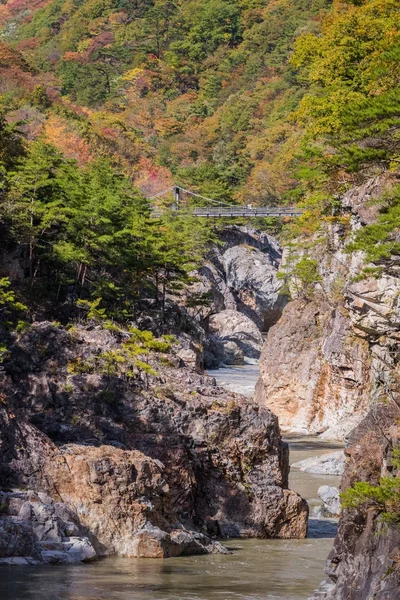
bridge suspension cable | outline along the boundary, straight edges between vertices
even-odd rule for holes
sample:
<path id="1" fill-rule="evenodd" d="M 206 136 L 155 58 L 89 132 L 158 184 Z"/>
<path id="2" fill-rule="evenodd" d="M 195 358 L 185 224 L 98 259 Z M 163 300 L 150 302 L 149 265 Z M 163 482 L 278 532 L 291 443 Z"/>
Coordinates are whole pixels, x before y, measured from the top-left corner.
<path id="1" fill-rule="evenodd" d="M 180 197 L 180 193 L 183 192 L 191 196 L 204 200 L 209 204 L 214 205 L 205 207 L 197 206 L 192 207 L 189 212 L 192 216 L 210 218 L 243 217 L 249 218 L 256 217 L 288 217 L 301 216 L 304 212 L 297 207 L 279 206 L 258 206 L 254 207 L 250 204 L 246 206 L 242 205 L 231 204 L 223 201 L 218 201 L 213 199 L 191 191 L 179 186 L 175 185 L 161 191 L 149 198 L 149 200 L 154 200 L 172 192 L 174 200 L 171 208 L 175 212 L 179 211 L 181 206 Z M 161 216 L 162 212 L 156 207 L 152 213 L 154 217 Z"/>
<path id="2" fill-rule="evenodd" d="M 186 189 L 179 186 L 176 186 L 178 189 L 192 196 L 200 198 L 217 205 L 224 205 L 230 207 L 235 206 L 231 204 L 223 201 L 217 201 L 199 194 Z"/>

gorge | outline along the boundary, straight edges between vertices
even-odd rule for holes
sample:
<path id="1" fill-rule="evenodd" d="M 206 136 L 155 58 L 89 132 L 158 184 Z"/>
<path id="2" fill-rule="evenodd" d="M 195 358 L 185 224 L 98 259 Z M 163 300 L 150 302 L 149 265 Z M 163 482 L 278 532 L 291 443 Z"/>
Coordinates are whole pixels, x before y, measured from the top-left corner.
<path id="1" fill-rule="evenodd" d="M 400 9 L 398 0 L 0 0 L 0 599 L 8 600 L 400 600 Z"/>
<path id="2" fill-rule="evenodd" d="M 66 329 L 48 322 L 35 323 L 12 346 L 2 372 L 2 390 L 8 398 L 1 414 L 2 433 L 1 456 L 2 505 L 0 562 L 21 569 L 22 565 L 71 564 L 111 554 L 141 558 L 171 557 L 221 553 L 221 557 L 194 563 L 185 557 L 169 568 L 178 582 L 181 570 L 189 568 L 184 585 L 198 586 L 197 598 L 208 600 L 230 587 L 237 576 L 230 569 L 245 568 L 230 594 L 291 599 L 307 598 L 323 576 L 323 566 L 336 530 L 335 521 L 320 516 L 318 494 L 323 485 L 338 487 L 339 479 L 329 462 L 325 475 L 313 475 L 296 468 L 298 460 L 337 451 L 347 435 L 345 486 L 361 477 L 373 482 L 385 463 L 386 442 L 379 430 L 368 431 L 380 410 L 379 421 L 396 421 L 384 404 L 373 405 L 371 414 L 362 421 L 370 409 L 365 392 L 367 375 L 374 386 L 376 370 L 360 369 L 362 390 L 347 366 L 356 364 L 339 345 L 342 334 L 358 336 L 358 312 L 337 326 L 319 327 L 316 315 L 325 314 L 326 297 L 316 295 L 313 302 L 279 296 L 278 270 L 284 268 L 280 246 L 274 239 L 251 228 L 225 227 L 222 246 L 212 251 L 196 285 L 210 286 L 214 305 L 206 307 L 214 316 L 233 314 L 234 319 L 224 318 L 222 331 L 192 322 L 190 334 L 177 332 L 177 343 L 167 362 L 155 354 L 149 361 L 154 369 L 144 390 L 128 388 L 121 373 L 99 370 L 95 362 L 120 346 L 124 333 L 98 327 Z M 385 575 L 396 560 L 396 530 L 381 532 L 371 553 L 379 568 L 367 562 L 359 574 L 373 589 L 397 589 L 397 569 Z M 342 532 L 353 516 L 344 513 L 328 564 L 340 565 L 339 576 L 329 566 L 329 579 L 314 598 L 345 598 L 352 565 L 347 548 L 350 534 Z M 146 588 L 149 598 L 174 597 L 176 582 L 162 592 L 164 576 L 155 564 L 135 572 L 135 584 L 130 582 L 131 567 L 121 559 L 108 559 L 110 568 L 119 570 L 127 598 Z M 49 578 L 61 593 L 90 598 L 85 575 L 63 570 L 56 577 L 37 565 L 31 576 L 39 579 L 39 587 L 28 583 L 27 598 L 46 598 Z M 370 324 L 368 339 L 386 348 L 386 335 L 397 336 L 391 319 L 377 321 L 377 312 L 363 311 L 363 321 L 380 327 L 374 338 Z M 274 557 L 270 570 L 257 582 L 248 579 L 255 553 Z M 228 538 L 245 537 L 301 538 L 306 535 L 308 509 L 297 493 L 307 500 L 311 510 L 307 541 L 230 542 Z M 8 576 L 0 589 L 6 600 L 16 600 L 22 585 L 18 569 L 10 582 Z M 227 339 L 241 349 L 241 366 L 224 365 Z M 313 393 L 314 378 L 322 377 L 329 358 L 334 372 L 325 380 L 322 399 Z M 263 390 L 271 375 L 288 400 L 275 405 L 274 394 Z M 261 354 L 254 343 L 253 331 L 261 332 L 266 321 L 272 323 Z M 291 476 L 287 446 L 282 442 L 276 417 L 267 409 L 270 397 L 290 447 Z M 376 521 L 366 521 L 365 541 L 353 543 L 374 544 Z M 344 401 L 331 404 L 339 384 L 345 370 Z M 393 279 L 386 290 L 381 282 L 380 302 L 393 300 Z M 99 598 L 111 593 L 111 573 L 98 587 Z M 303 416 L 305 409 L 319 418 L 317 432 Z M 213 570 L 227 568 L 226 580 L 214 582 Z M 221 368 L 202 373 L 202 365 L 219 360 Z M 239 275 L 229 259 L 250 254 L 251 258 L 238 261 Z M 286 359 L 290 364 L 289 396 L 285 390 Z M 364 334 L 354 345 L 358 354 L 358 343 L 368 357 Z M 206 568 L 209 575 L 195 583 L 198 569 Z M 311 392 L 307 401 L 293 383 Z M 366 442 L 368 467 L 360 460 Z M 286 406 L 292 411 L 292 421 L 286 421 Z M 372 463 L 371 447 L 376 447 L 376 463 Z M 384 430 L 396 437 L 394 425 Z M 304 581 L 304 568 L 314 574 Z M 319 433 L 319 439 L 300 436 Z M 288 556 L 294 567 L 287 573 Z M 276 578 L 276 568 L 286 576 Z M 325 351 L 325 362 L 316 354 Z M 316 401 L 323 417 L 313 408 Z M 208 274 L 219 267 L 218 276 Z M 350 414 L 343 417 L 343 405 Z M 100 577 L 94 566 L 93 577 Z"/>

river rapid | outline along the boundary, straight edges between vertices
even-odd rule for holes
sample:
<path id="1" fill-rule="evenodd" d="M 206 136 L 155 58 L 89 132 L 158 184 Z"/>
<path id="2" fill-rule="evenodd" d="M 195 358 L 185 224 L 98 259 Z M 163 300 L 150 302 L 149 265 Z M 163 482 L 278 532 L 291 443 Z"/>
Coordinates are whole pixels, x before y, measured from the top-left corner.
<path id="1" fill-rule="evenodd" d="M 214 555 L 191 557 L 182 557 L 165 560 L 148 559 L 142 560 L 111 557 L 91 564 L 70 566 L 52 566 L 3 568 L 0 573 L 0 600 L 305 600 L 324 577 L 323 569 L 336 529 L 336 523 L 331 520 L 318 520 L 311 517 L 308 538 L 304 540 L 229 540 L 225 545 L 233 551 L 230 555 Z M 258 372 L 258 365 L 248 365 L 244 367 L 233 367 L 210 372 L 217 380 L 218 384 L 249 396 L 253 394 Z M 292 468 L 290 476 L 290 487 L 300 493 L 310 503 L 310 509 L 319 503 L 317 493 L 318 487 L 325 484 L 338 486 L 340 477 L 311 475 Z M 288 436 L 291 463 L 338 449 L 340 444 L 322 443 L 316 438 Z"/>

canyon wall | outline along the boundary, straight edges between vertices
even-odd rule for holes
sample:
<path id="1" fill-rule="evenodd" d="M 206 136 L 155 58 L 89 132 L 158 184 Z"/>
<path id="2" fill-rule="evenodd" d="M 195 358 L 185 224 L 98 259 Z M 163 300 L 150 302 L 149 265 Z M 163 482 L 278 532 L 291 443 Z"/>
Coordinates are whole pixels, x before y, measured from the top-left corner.
<path id="1" fill-rule="evenodd" d="M 257 386 L 256 399 L 259 403 L 270 408 L 278 417 L 281 425 L 284 429 L 306 433 L 322 433 L 324 438 L 343 439 L 367 413 L 370 405 L 379 400 L 382 394 L 382 382 L 388 378 L 398 358 L 400 318 L 400 292 L 399 265 L 394 259 L 389 269 L 383 271 L 379 277 L 358 277 L 366 265 L 360 252 L 346 253 L 346 245 L 352 232 L 372 221 L 376 207 L 368 205 L 389 183 L 374 180 L 348 193 L 343 200 L 343 206 L 348 212 L 348 223 L 344 224 L 338 219 L 326 225 L 324 235 L 312 240 L 309 256 L 316 261 L 319 280 L 315 282 L 312 293 L 299 294 L 292 290 L 294 299 L 284 309 L 282 317 L 269 331 L 260 360 L 261 375 Z"/>
<path id="2" fill-rule="evenodd" d="M 355 508 L 344 510 L 339 523 L 339 529 L 327 561 L 326 572 L 328 578 L 308 600 L 394 600 L 399 597 L 400 581 L 400 531 L 397 523 L 391 523 L 383 520 L 377 504 L 370 502 Z M 400 409 L 392 405 L 378 405 L 371 410 L 367 416 L 350 434 L 346 451 L 347 463 L 341 486 L 342 492 L 357 482 L 365 482 L 372 485 L 378 485 L 381 478 L 397 474 L 393 462 L 393 448 L 399 447 L 400 440 L 399 417 Z"/>
<path id="3" fill-rule="evenodd" d="M 351 189 L 342 199 L 342 215 L 327 222 L 323 232 L 307 240 L 298 240 L 296 261 L 307 255 L 316 267 L 314 283 L 299 290 L 294 277 L 288 281 L 293 299 L 287 304 L 279 321 L 269 331 L 260 358 L 260 376 L 256 391 L 256 401 L 262 406 L 268 407 L 276 414 L 283 429 L 305 433 L 320 434 L 321 438 L 346 440 L 346 466 L 341 485 L 342 493 L 361 481 L 365 493 L 342 511 L 338 532 L 327 562 L 326 573 L 328 577 L 309 600 L 391 600 L 399 597 L 400 581 L 400 537 L 397 517 L 399 509 L 396 493 L 382 496 L 381 478 L 385 478 L 398 490 L 398 472 L 397 454 L 400 446 L 399 420 L 400 414 L 399 376 L 400 360 L 400 259 L 395 251 L 388 260 L 369 265 L 361 252 L 346 252 L 346 246 L 355 231 L 375 221 L 379 205 L 376 201 L 397 179 L 386 174 Z M 289 249 L 283 261 L 282 273 L 291 259 Z M 364 268 L 373 268 L 374 276 L 369 275 Z M 392 518 L 385 518 L 385 511 L 392 511 Z"/>
<path id="4" fill-rule="evenodd" d="M 204 265 L 194 274 L 196 282 L 188 291 L 188 296 L 195 294 L 206 295 L 211 303 L 201 316 L 204 330 L 204 360 L 206 368 L 213 368 L 222 363 L 229 364 L 242 364 L 248 359 L 259 359 L 263 343 L 262 333 L 267 331 L 280 317 L 288 298 L 280 293 L 281 285 L 277 275 L 282 259 L 282 248 L 275 238 L 251 227 L 239 226 L 227 226 L 218 233 L 219 240 L 207 257 Z"/>

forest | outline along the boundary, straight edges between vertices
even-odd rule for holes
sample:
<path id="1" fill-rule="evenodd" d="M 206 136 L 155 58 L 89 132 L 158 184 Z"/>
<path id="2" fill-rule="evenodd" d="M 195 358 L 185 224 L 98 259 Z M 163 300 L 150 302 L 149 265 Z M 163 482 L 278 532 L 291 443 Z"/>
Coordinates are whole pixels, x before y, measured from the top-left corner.
<path id="1" fill-rule="evenodd" d="M 190 217 L 153 219 L 148 198 L 175 182 L 217 200 L 258 205 L 299 204 L 305 212 L 294 224 L 284 224 L 283 236 L 313 235 L 325 220 L 343 219 L 339 200 L 348 187 L 386 171 L 397 171 L 400 158 L 400 7 L 397 0 L 49 0 L 2 0 L 0 7 L 0 222 L 2 251 L 17 252 L 23 266 L 22 300 L 27 302 L 32 315 L 42 305 L 70 306 L 77 298 L 97 300 L 117 319 L 129 318 L 141 298 L 151 296 L 162 306 L 167 292 L 177 292 L 214 239 L 214 229 Z M 399 225 L 399 191 L 397 187 L 382 199 L 378 220 L 357 234 L 350 249 L 363 250 L 378 266 L 400 248 L 393 233 Z M 3 296 L 10 296 L 9 282 L 2 281 Z M 10 308 L 2 310 L 0 319 L 9 319 Z"/>

